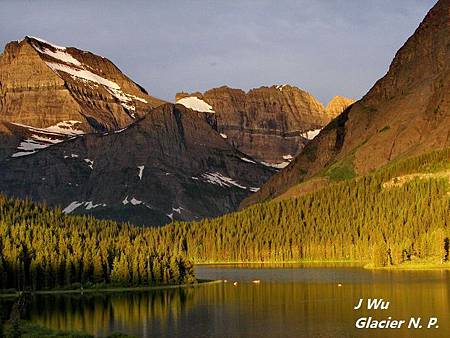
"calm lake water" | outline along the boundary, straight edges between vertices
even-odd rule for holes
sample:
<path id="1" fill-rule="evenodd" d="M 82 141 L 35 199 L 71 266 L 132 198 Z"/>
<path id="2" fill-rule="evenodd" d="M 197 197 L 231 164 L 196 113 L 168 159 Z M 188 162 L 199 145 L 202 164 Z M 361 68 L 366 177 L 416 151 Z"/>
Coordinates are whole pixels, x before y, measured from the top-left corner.
<path id="1" fill-rule="evenodd" d="M 450 271 L 372 271 L 349 266 L 285 265 L 216 265 L 212 266 L 196 266 L 197 278 L 228 280 L 223 283 L 186 288 L 161 290 L 146 292 L 76 296 L 72 295 L 40 296 L 34 298 L 30 314 L 33 322 L 57 329 L 82 331 L 101 336 L 117 331 L 140 337 L 360 337 L 450 337 Z M 423 329 L 355 329 L 355 323 L 358 318 L 369 316 L 380 320 L 390 317 L 408 322 L 411 317 L 422 317 Z M 360 298 L 382 298 L 390 302 L 388 310 L 353 310 Z M 430 316 L 437 317 L 439 328 L 425 328 Z M 261 283 L 252 283 L 257 279 Z"/>

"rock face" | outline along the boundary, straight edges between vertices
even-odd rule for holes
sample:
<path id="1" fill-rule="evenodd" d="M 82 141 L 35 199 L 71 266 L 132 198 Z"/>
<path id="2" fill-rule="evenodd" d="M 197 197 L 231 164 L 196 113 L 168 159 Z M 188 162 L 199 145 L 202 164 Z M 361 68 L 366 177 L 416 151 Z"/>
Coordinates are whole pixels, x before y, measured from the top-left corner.
<path id="1" fill-rule="evenodd" d="M 46 128 L 60 124 L 69 124 L 76 129 L 86 132 L 101 132 L 115 130 L 126 127 L 139 117 L 143 116 L 146 111 L 164 102 L 149 96 L 145 90 L 128 78 L 109 60 L 91 53 L 74 48 L 61 47 L 37 38 L 25 37 L 21 42 L 15 41 L 7 44 L 3 53 L 0 57 L 0 121 L 9 121 L 39 128 Z"/>
<path id="2" fill-rule="evenodd" d="M 128 221 L 138 224 L 159 225 L 175 220 L 190 220 L 205 217 L 211 217 L 236 210 L 240 202 L 273 174 L 273 170 L 255 162 L 231 146 L 212 127 L 208 114 L 195 112 L 180 105 L 165 104 L 152 110 L 145 116 L 124 129 L 107 133 L 75 135 L 71 138 L 31 154 L 0 159 L 0 191 L 9 195 L 46 202 L 51 205 L 59 205 L 68 213 L 92 214 L 97 217 Z M 27 134 L 26 127 L 4 122 L 0 127 L 6 132 Z M 28 132 L 28 139 L 43 137 L 52 138 L 46 129 L 31 128 Z"/>
<path id="3" fill-rule="evenodd" d="M 289 188 L 332 166 L 361 174 L 399 158 L 450 146 L 450 0 L 440 0 L 430 11 L 415 32 L 397 53 L 386 75 L 376 83 L 364 97 L 347 109 L 336 119 L 324 128 L 321 132 L 286 169 L 275 175 L 259 191 L 244 202 L 242 206 L 273 198 Z"/>
<path id="4" fill-rule="evenodd" d="M 355 100 L 353 99 L 348 98 L 340 96 L 335 96 L 330 100 L 325 109 L 326 112 L 328 116 L 330 116 L 335 117 L 342 113 L 346 108 L 355 102 Z"/>
<path id="5" fill-rule="evenodd" d="M 159 225 L 175 220 L 190 220 L 205 217 L 211 217 L 236 210 L 240 202 L 273 174 L 274 170 L 257 163 L 231 146 L 218 134 L 216 117 L 209 113 L 195 112 L 184 107 L 167 104 L 148 95 L 146 91 L 128 78 L 107 59 L 73 48 L 60 47 L 37 38 L 26 37 L 23 41 L 9 43 L 0 58 L 0 191 L 8 195 L 42 201 L 54 206 L 60 206 L 68 213 L 92 214 L 96 216 L 147 225 Z"/>
<path id="6" fill-rule="evenodd" d="M 176 98 L 177 102 L 196 110 L 212 113 L 216 114 L 217 127 L 222 136 L 241 151 L 250 155 L 257 160 L 280 167 L 289 163 L 289 159 L 293 158 L 315 134 L 337 114 L 333 111 L 327 112 L 321 103 L 310 94 L 298 88 L 287 85 L 279 85 L 268 87 L 262 87 L 245 92 L 243 90 L 230 88 L 225 86 L 209 90 L 204 93 L 177 93 Z"/>

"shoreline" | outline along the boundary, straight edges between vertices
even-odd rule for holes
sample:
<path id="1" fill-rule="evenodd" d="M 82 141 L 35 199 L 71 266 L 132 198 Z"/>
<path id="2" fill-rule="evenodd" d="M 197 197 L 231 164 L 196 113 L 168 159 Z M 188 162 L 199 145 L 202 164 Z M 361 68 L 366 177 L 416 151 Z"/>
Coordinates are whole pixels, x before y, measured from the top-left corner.
<path id="1" fill-rule="evenodd" d="M 446 271 L 450 270 L 450 264 L 446 263 L 442 264 L 438 263 L 404 263 L 406 264 L 392 265 L 394 266 L 376 267 L 369 265 L 364 266 L 364 269 L 371 270 L 394 271 L 437 271 L 441 270 L 442 271 Z"/>
<path id="2" fill-rule="evenodd" d="M 332 260 L 305 260 L 301 261 L 270 262 L 268 261 L 261 262 L 255 261 L 241 261 L 205 262 L 194 264 L 194 266 L 208 266 L 221 265 L 225 266 L 238 265 L 289 265 L 302 264 L 306 265 L 310 264 L 318 266 L 329 267 L 326 265 L 336 264 L 375 271 L 446 271 L 450 270 L 450 263 L 424 262 L 410 262 L 397 265 L 381 267 L 376 267 L 366 261 Z M 56 290 L 48 290 L 30 291 L 30 294 L 35 295 L 73 294 L 78 294 L 82 295 L 87 294 L 116 293 L 148 291 L 195 287 L 223 283 L 223 280 L 201 280 L 196 283 L 190 284 L 147 286 L 119 287 L 113 287 L 78 289 Z M 24 291 L 18 291 L 9 293 L 0 293 L 0 298 L 14 298 L 19 296 Z"/>
<path id="3" fill-rule="evenodd" d="M 191 284 L 164 285 L 156 286 L 147 286 L 125 287 L 116 287 L 94 288 L 83 289 L 55 290 L 48 290 L 30 291 L 30 295 L 43 295 L 66 294 L 78 294 L 83 295 L 87 293 L 93 294 L 98 293 L 121 293 L 126 292 L 149 291 L 171 289 L 194 287 L 197 287 L 207 285 L 218 284 L 224 282 L 221 280 L 206 280 Z M 14 293 L 0 293 L 0 298 L 18 297 L 23 291 L 17 291 Z"/>
<path id="4" fill-rule="evenodd" d="M 253 261 L 238 261 L 232 262 L 228 261 L 220 262 L 204 262 L 195 264 L 195 266 L 232 265 L 243 265 L 247 264 L 252 265 L 283 265 L 306 264 L 304 265 L 312 264 L 327 267 L 327 265 L 336 264 L 340 264 L 368 270 L 376 270 L 397 271 L 401 270 L 406 271 L 425 271 L 450 270 L 450 262 L 443 263 L 423 261 L 425 262 L 409 262 L 390 266 L 380 267 L 373 266 L 372 264 L 367 261 L 334 260 L 304 260 L 300 261 L 273 262 L 267 261 L 263 262 Z"/>
<path id="5" fill-rule="evenodd" d="M 229 261 L 207 262 L 195 263 L 194 266 L 222 265 L 250 264 L 272 265 L 291 264 L 289 265 L 298 264 L 337 264 L 335 263 L 344 264 L 351 264 L 360 265 L 362 268 L 368 261 L 361 261 L 339 260 L 301 260 L 299 261 L 286 261 L 282 262 L 278 261 Z"/>

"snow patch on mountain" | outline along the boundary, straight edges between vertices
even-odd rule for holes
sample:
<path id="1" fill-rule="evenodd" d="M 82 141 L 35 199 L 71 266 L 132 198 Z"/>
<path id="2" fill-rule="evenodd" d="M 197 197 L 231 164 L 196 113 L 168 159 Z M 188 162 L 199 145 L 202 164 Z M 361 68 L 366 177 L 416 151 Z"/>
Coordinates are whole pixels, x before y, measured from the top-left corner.
<path id="1" fill-rule="evenodd" d="M 11 155 L 11 157 L 20 157 L 33 154 L 52 145 L 65 141 L 72 136 L 85 134 L 82 130 L 75 129 L 74 125 L 81 123 L 80 121 L 62 121 L 55 125 L 44 128 L 38 128 L 17 123 L 11 123 L 24 128 L 33 134 L 29 137 L 21 141 L 17 148 L 20 151 Z"/>
<path id="2" fill-rule="evenodd" d="M 83 204 L 83 202 L 73 201 L 66 207 L 61 211 L 66 214 L 70 214 L 72 212 L 76 209 Z"/>
<path id="3" fill-rule="evenodd" d="M 17 150 L 24 150 L 15 153 L 10 156 L 13 157 L 20 157 L 30 155 L 36 153 L 38 150 L 46 148 L 51 144 L 46 143 L 42 143 L 38 141 L 36 141 L 32 139 L 26 139 L 22 141 L 21 141 L 18 147 L 17 146 Z"/>
<path id="4" fill-rule="evenodd" d="M 291 154 L 285 154 L 287 155 L 283 155 L 282 157 L 284 161 L 277 163 L 273 163 L 263 162 L 265 161 L 259 162 L 265 166 L 270 167 L 277 169 L 282 169 L 288 166 L 294 158 Z"/>
<path id="5" fill-rule="evenodd" d="M 173 211 L 179 213 L 177 214 L 181 214 L 182 210 L 185 210 L 180 206 L 177 208 L 173 208 L 172 206 L 172 209 Z"/>
<path id="6" fill-rule="evenodd" d="M 242 157 L 241 160 L 246 162 L 256 164 L 256 162 L 248 158 L 244 157 Z"/>
<path id="7" fill-rule="evenodd" d="M 38 128 L 18 123 L 11 123 L 13 124 L 22 127 L 26 128 L 30 131 L 49 135 L 53 135 L 57 136 L 64 135 L 70 136 L 81 135 L 85 133 L 83 130 L 76 129 L 75 125 L 83 123 L 81 121 L 70 120 L 64 121 L 59 122 L 55 125 L 43 128 Z"/>
<path id="8" fill-rule="evenodd" d="M 139 179 L 142 180 L 143 173 L 145 166 L 143 165 L 141 166 L 137 166 L 138 170 L 139 170 L 138 175 Z"/>
<path id="9" fill-rule="evenodd" d="M 86 158 L 83 160 L 87 163 L 91 170 L 93 170 L 94 161 L 88 158 Z"/>
<path id="10" fill-rule="evenodd" d="M 66 50 L 66 47 L 59 46 L 49 42 L 41 38 L 32 36 L 26 36 L 29 38 L 36 40 L 40 42 L 48 45 L 54 48 L 54 49 L 65 50 Z"/>
<path id="11" fill-rule="evenodd" d="M 261 161 L 263 162 L 259 162 L 265 166 L 270 167 L 277 169 L 282 169 L 289 165 L 290 163 L 290 161 L 287 161 L 279 163 L 271 163 L 265 162 Z"/>
<path id="12" fill-rule="evenodd" d="M 104 207 L 107 206 L 105 203 L 100 203 L 94 204 L 93 201 L 85 201 L 77 202 L 79 201 L 74 201 L 69 204 L 69 205 L 65 207 L 62 211 L 65 214 L 69 214 L 76 210 L 77 209 L 82 206 L 84 206 L 85 210 L 89 210 L 102 206 Z"/>
<path id="13" fill-rule="evenodd" d="M 83 69 L 74 68 L 67 65 L 57 63 L 47 62 L 46 64 L 54 71 L 59 71 L 67 73 L 77 78 L 82 79 L 102 85 L 112 90 L 120 90 L 120 86 L 116 83 L 100 76 L 87 70 Z"/>
<path id="14" fill-rule="evenodd" d="M 206 182 L 224 187 L 228 187 L 235 186 L 242 189 L 247 189 L 247 187 L 241 185 L 231 178 L 225 176 L 218 172 L 211 172 L 209 173 L 204 173 L 201 175 L 205 182 Z"/>
<path id="15" fill-rule="evenodd" d="M 142 204 L 142 201 L 137 199 L 133 197 L 130 201 L 131 204 L 133 205 L 137 205 Z"/>
<path id="16" fill-rule="evenodd" d="M 127 129 L 129 128 L 126 128 L 128 127 L 124 128 L 114 131 L 114 133 L 118 134 L 121 133 Z M 108 134 L 109 133 L 105 134 L 108 135 Z"/>
<path id="17" fill-rule="evenodd" d="M 200 112 L 215 113 L 215 111 L 211 108 L 213 107 L 204 101 L 194 96 L 190 96 L 192 97 L 186 97 L 179 100 L 175 103 L 181 104 L 187 108 Z"/>
<path id="18" fill-rule="evenodd" d="M 56 50 L 54 51 L 53 51 L 45 47 L 41 48 L 37 45 L 38 44 L 32 43 L 33 48 L 42 54 L 45 54 L 64 63 L 72 64 L 76 66 L 81 66 L 81 63 L 70 54 L 64 50 L 67 48 L 57 47 L 46 42 L 46 44 L 50 45 L 51 46 Z"/>
<path id="19" fill-rule="evenodd" d="M 70 155 L 64 155 L 64 159 L 71 158 L 77 158 L 80 156 L 77 154 L 73 154 L 73 153 Z"/>
<path id="20" fill-rule="evenodd" d="M 93 202 L 91 201 L 87 201 L 89 202 L 84 202 L 85 208 L 87 210 L 93 209 L 97 207 L 104 205 L 100 203 L 98 204 L 93 204 Z"/>
<path id="21" fill-rule="evenodd" d="M 305 132 L 301 134 L 301 136 L 309 140 L 311 140 L 313 139 L 320 133 L 321 129 L 313 129 L 315 130 L 310 130 Z"/>
<path id="22" fill-rule="evenodd" d="M 129 204 L 129 203 L 133 205 L 134 206 L 139 205 L 143 203 L 143 201 L 139 200 L 134 197 L 133 197 L 129 200 L 127 195 L 123 201 L 122 199 L 122 204 L 125 205 Z M 145 203 L 144 204 L 145 206 Z"/>
<path id="23" fill-rule="evenodd" d="M 98 75 L 90 71 L 83 68 L 75 68 L 64 64 L 49 62 L 45 62 L 53 71 L 58 72 L 63 72 L 68 74 L 72 76 L 72 78 L 81 80 L 88 81 L 95 84 L 101 85 L 112 95 L 118 99 L 123 107 L 128 110 L 132 111 L 136 110 L 132 100 L 136 100 L 141 102 L 148 103 L 145 99 L 129 94 L 123 92 L 118 84 L 112 81 Z"/>

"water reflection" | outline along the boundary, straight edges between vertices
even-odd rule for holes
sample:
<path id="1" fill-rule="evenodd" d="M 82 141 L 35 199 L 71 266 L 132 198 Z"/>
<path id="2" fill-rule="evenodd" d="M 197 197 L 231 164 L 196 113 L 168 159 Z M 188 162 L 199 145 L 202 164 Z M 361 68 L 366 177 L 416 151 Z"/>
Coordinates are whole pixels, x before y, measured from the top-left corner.
<path id="1" fill-rule="evenodd" d="M 250 266 L 239 268 L 227 266 L 210 267 L 197 267 L 197 274 L 201 277 L 228 279 L 228 283 L 201 286 L 193 288 L 160 290 L 149 292 L 80 296 L 35 296 L 31 311 L 31 321 L 56 329 L 85 331 L 100 336 L 119 331 L 140 337 L 354 337 L 450 337 L 449 320 L 450 305 L 449 284 L 450 278 L 448 272 L 431 271 L 427 272 L 392 272 L 382 271 L 372 272 L 358 268 L 338 267 L 325 269 L 317 267 L 305 269 L 286 267 L 257 268 Z M 407 330 L 361 331 L 354 328 L 355 320 L 363 315 L 381 319 L 388 316 L 401 319 L 408 319 L 412 316 L 428 317 L 433 315 L 439 317 L 441 327 L 435 331 Z M 366 310 L 354 311 L 353 307 L 360 298 L 383 298 L 392 302 L 388 310 L 370 312 Z M 255 279 L 261 280 L 260 284 L 251 283 Z M 233 281 L 239 282 L 235 287 Z"/>
<path id="2" fill-rule="evenodd" d="M 116 332 L 124 332 L 141 336 L 149 336 L 151 327 L 157 326 L 159 332 L 164 332 L 169 324 L 177 321 L 178 316 L 183 312 L 188 310 L 187 307 L 191 305 L 194 292 L 193 288 L 183 288 L 179 289 L 157 290 L 150 292 L 103 294 L 35 296 L 31 310 L 31 320 L 44 326 L 62 330 L 73 330 L 87 332 L 99 336 L 104 336 Z"/>

